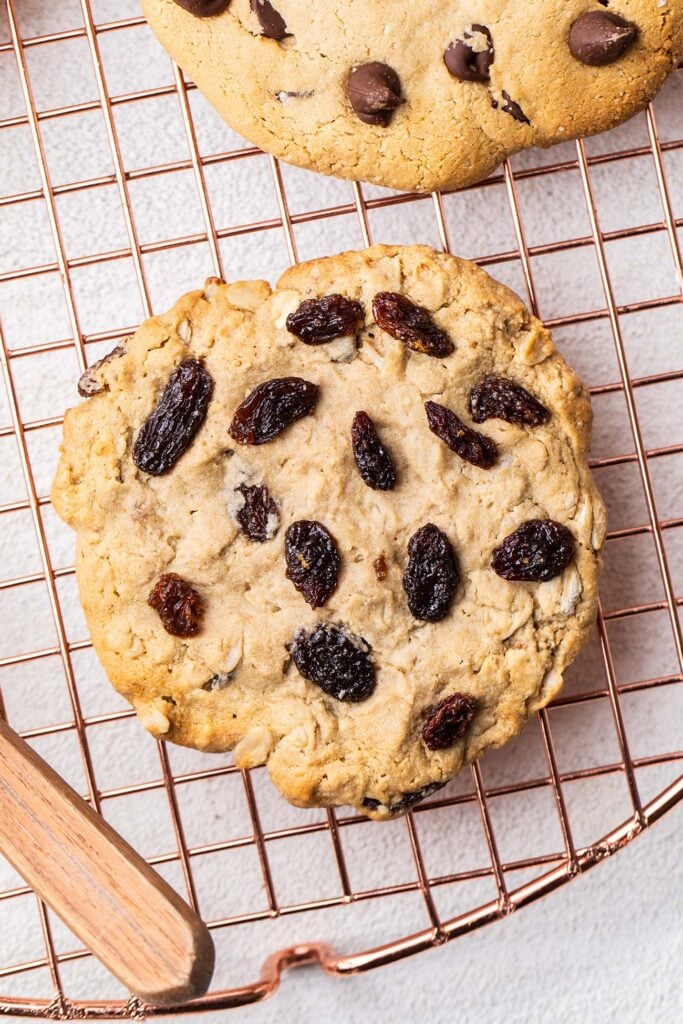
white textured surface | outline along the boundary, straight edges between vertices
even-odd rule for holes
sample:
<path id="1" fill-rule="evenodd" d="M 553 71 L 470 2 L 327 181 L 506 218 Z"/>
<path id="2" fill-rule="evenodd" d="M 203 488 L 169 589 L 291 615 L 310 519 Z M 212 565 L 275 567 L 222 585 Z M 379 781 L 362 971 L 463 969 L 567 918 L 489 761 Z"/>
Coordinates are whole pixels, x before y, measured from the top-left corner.
<path id="1" fill-rule="evenodd" d="M 240 1011 L 244 1024 L 280 1024 L 284 1022 L 349 1024 L 541 1024 L 679 1024 L 683 1005 L 681 899 L 683 876 L 680 853 L 680 813 L 591 874 L 498 926 L 489 927 L 446 947 L 367 975 L 342 982 L 310 970 L 286 977 L 278 994 L 270 1002 Z M 228 1015 L 214 1015 L 213 1019 L 229 1020 Z"/>
<path id="2" fill-rule="evenodd" d="M 341 984 L 311 970 L 288 976 L 273 1002 L 241 1011 L 245 1020 L 521 1022 L 671 1024 L 682 1016 L 680 811 L 591 875 L 505 921 L 419 958 Z M 252 981 L 265 954 L 292 941 L 325 939 L 350 952 L 427 926 L 421 897 L 409 894 L 218 932 L 220 985 Z M 187 159 L 188 147 L 175 95 L 114 107 L 124 166 L 128 171 Z M 14 349 L 71 336 L 60 279 L 54 272 L 0 284 L 0 305 L 7 344 Z M 178 169 L 159 178 L 138 177 L 128 185 L 141 244 L 205 231 L 192 172 Z M 88 333 L 135 325 L 144 314 L 131 259 L 127 257 L 71 271 L 81 329 Z M 518 181 L 521 210 L 530 246 L 591 234 L 577 170 Z M 591 171 L 601 228 L 610 232 L 662 220 L 651 156 L 596 165 Z M 279 217 L 269 160 L 259 156 L 207 165 L 206 181 L 218 228 Z M 476 258 L 517 249 L 505 186 L 496 185 L 445 198 L 444 207 L 455 253 Z M 129 246 L 115 183 L 57 196 L 57 211 L 68 258 Z M 264 895 L 253 846 L 192 858 L 200 906 L 213 919 L 265 907 Z M 100 111 L 40 122 L 53 184 L 112 174 L 113 165 Z M 415 880 L 405 824 L 343 826 L 341 837 L 354 891 Z M 188 845 L 197 847 L 252 833 L 241 781 L 229 776 L 177 788 Z M 531 260 L 541 315 L 547 319 L 605 306 L 591 245 Z M 72 715 L 58 658 L 47 658 L 0 670 L 0 683 L 11 723 L 22 730 L 65 721 Z M 665 232 L 608 242 L 606 255 L 618 304 L 676 294 L 677 283 Z M 561 838 L 549 788 L 491 800 L 494 827 L 504 861 L 561 851 Z M 340 893 L 327 834 L 268 842 L 275 889 L 281 906 Z M 613 763 L 620 756 L 609 701 L 605 698 L 549 712 L 561 772 Z M 415 817 L 428 872 L 435 876 L 489 865 L 475 805 L 464 805 Z M 160 779 L 155 745 L 128 719 L 87 729 L 95 771 L 101 790 Z M 85 39 L 27 49 L 27 62 L 39 109 L 96 99 L 96 87 Z M 607 627 L 619 683 L 678 672 L 665 612 L 612 621 Z M 683 748 L 683 688 L 678 684 L 621 697 L 632 757 L 641 758 Z M 57 416 L 75 397 L 76 361 L 73 348 L 11 361 L 23 420 Z M 602 595 L 606 611 L 662 599 L 662 587 L 649 534 L 608 544 Z M 620 318 L 632 376 L 662 373 L 681 368 L 681 308 L 671 305 Z M 110 94 L 173 83 L 169 63 L 145 28 L 100 37 Z M 0 592 L 0 658 L 56 643 L 46 587 L 42 582 Z M 566 783 L 565 793 L 576 844 L 592 843 L 631 812 L 623 775 L 609 774 L 592 781 Z M 159 786 L 129 797 L 105 799 L 104 813 L 144 854 L 165 855 L 176 849 L 167 802 Z M 0 273 L 55 260 L 44 201 L 0 207 Z M 159 310 L 213 271 L 205 242 L 144 256 L 153 309 Z M 619 380 L 609 325 L 603 318 L 562 328 L 555 335 L 561 350 L 593 387 Z M 288 263 L 283 231 L 277 227 L 220 242 L 226 277 L 275 277 Z M 647 447 L 683 443 L 683 381 L 638 388 L 635 398 Z M 369 211 L 374 241 L 438 243 L 437 223 L 430 198 Z M 33 899 L 0 900 L 0 967 L 44 955 Z M 481 763 L 486 786 L 498 786 L 547 774 L 537 723 L 515 743 Z M 642 524 L 647 516 L 636 466 L 628 463 L 598 471 L 613 529 Z M 29 512 L 4 515 L 0 527 L 0 580 L 41 570 Z M 357 217 L 353 212 L 294 227 L 301 259 L 363 245 Z M 39 187 L 28 129 L 21 125 L 0 134 L 0 195 Z M 351 185 L 282 167 L 292 214 L 353 201 Z M 616 392 L 595 397 L 595 456 L 606 457 L 634 451 L 622 394 Z M 26 37 L 82 24 L 79 1 L 16 0 L 22 31 Z M 72 656 L 86 717 L 121 708 L 89 651 Z M 661 518 L 683 515 L 681 454 L 650 462 Z M 290 809 L 275 795 L 261 771 L 253 780 L 265 830 L 321 821 L 321 814 Z M 74 998 L 118 996 L 117 986 L 97 967 L 79 960 L 61 965 L 65 989 Z M 35 739 L 35 747 L 83 792 L 86 785 L 72 732 Z M 241 146 L 194 92 L 189 96 L 203 155 Z M 438 910 L 448 918 L 493 897 L 492 881 L 435 887 Z M 679 73 L 655 104 L 662 140 L 683 138 L 683 74 Z M 48 491 L 60 432 L 52 428 L 27 435 L 38 493 Z M 0 437 L 0 504 L 21 499 L 25 492 L 13 439 Z M 591 155 L 649 144 L 644 116 L 587 145 Z M 596 641 L 571 672 L 565 693 L 604 688 L 604 670 Z M 13 60 L 0 52 L 0 119 L 22 114 L 23 104 Z M 44 969 L 0 980 L 0 994 L 51 996 L 49 976 Z M 72 562 L 72 538 L 46 505 L 42 511 L 55 568 Z M 57 582 L 69 640 L 86 636 L 71 575 Z M 683 218 L 683 148 L 664 153 L 674 215 Z M 674 764 L 637 770 L 643 800 L 649 799 L 679 774 Z M 664 533 L 678 595 L 683 592 L 683 528 Z M 569 143 L 547 153 L 526 153 L 512 162 L 516 170 L 576 157 Z M 97 20 L 137 15 L 135 0 L 92 0 Z M 525 295 L 520 261 L 513 258 L 492 264 L 489 271 Z M 227 761 L 173 749 L 171 759 L 177 773 Z M 76 941 L 55 921 L 55 944 L 60 953 L 75 948 Z M 183 892 L 179 866 L 170 862 L 162 871 Z M 0 891 L 19 882 L 0 861 Z M 9 424 L 8 404 L 0 387 L 0 427 Z M 508 873 L 511 888 L 540 870 Z M 445 792 L 471 791 L 469 775 Z M 0 42 L 8 36 L 0 5 Z M 367 187 L 366 199 L 384 194 Z"/>

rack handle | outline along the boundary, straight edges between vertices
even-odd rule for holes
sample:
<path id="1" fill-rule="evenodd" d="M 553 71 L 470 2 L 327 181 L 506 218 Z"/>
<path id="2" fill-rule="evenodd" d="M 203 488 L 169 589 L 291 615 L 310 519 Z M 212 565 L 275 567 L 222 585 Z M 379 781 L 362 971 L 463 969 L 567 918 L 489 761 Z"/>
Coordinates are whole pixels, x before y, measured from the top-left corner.
<path id="1" fill-rule="evenodd" d="M 160 1004 L 176 1003 L 203 995 L 210 985 L 214 964 L 214 945 L 206 925 L 178 894 L 59 776 L 0 718 L 0 850 L 23 878 L 117 979 L 145 1002 Z"/>

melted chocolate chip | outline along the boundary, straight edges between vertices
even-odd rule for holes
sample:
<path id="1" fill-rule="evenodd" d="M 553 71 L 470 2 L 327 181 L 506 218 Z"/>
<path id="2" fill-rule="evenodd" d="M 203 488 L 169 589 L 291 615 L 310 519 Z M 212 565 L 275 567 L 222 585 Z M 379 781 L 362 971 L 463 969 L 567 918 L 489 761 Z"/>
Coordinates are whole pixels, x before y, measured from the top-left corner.
<path id="1" fill-rule="evenodd" d="M 614 62 L 621 57 L 635 39 L 638 30 L 634 24 L 615 14 L 601 11 L 588 11 L 577 18 L 571 26 L 568 41 L 569 48 L 573 56 L 582 63 L 589 66 L 603 66 Z"/>
<path id="2" fill-rule="evenodd" d="M 443 56 L 444 62 L 449 72 L 460 80 L 484 83 L 490 81 L 490 68 L 494 60 L 494 49 L 491 33 L 484 25 L 472 24 L 471 32 L 465 31 L 463 39 L 456 39 L 447 48 Z M 480 40 L 475 40 L 474 33 L 485 36 L 488 45 L 483 49 L 480 48 Z"/>
<path id="3" fill-rule="evenodd" d="M 347 80 L 346 89 L 348 98 L 354 111 L 362 122 L 372 125 L 388 126 L 394 110 L 404 103 L 401 93 L 401 84 L 397 73 L 389 66 L 380 62 L 371 62 L 360 66 L 351 72 Z"/>
<path id="4" fill-rule="evenodd" d="M 251 9 L 256 15 L 260 24 L 263 36 L 276 40 L 281 40 L 288 34 L 286 24 L 282 16 L 273 6 L 270 0 L 250 0 Z"/>
<path id="5" fill-rule="evenodd" d="M 510 115 L 519 122 L 526 124 L 530 124 L 529 118 L 525 114 L 520 105 L 512 99 L 506 91 L 502 91 L 504 102 L 501 108 L 502 110 Z"/>
<path id="6" fill-rule="evenodd" d="M 197 17 L 204 18 L 214 16 L 220 14 L 229 6 L 230 0 L 173 0 L 176 4 Z"/>

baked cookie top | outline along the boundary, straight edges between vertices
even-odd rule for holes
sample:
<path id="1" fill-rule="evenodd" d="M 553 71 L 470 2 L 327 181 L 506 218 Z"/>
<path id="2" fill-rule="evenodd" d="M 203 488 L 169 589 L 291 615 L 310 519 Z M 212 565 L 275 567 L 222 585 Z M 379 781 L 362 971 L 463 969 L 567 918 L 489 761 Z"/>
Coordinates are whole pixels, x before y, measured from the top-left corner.
<path id="1" fill-rule="evenodd" d="M 156 736 L 210 751 L 233 749 L 241 767 L 265 763 L 282 794 L 298 805 L 352 805 L 375 818 L 397 814 L 484 752 L 516 735 L 528 717 L 554 697 L 594 618 L 605 512 L 586 465 L 592 411 L 584 387 L 554 348 L 550 335 L 515 295 L 473 264 L 424 247 L 375 247 L 299 265 L 286 272 L 273 292 L 265 282 L 207 282 L 203 290 L 185 294 L 167 314 L 150 319 L 111 357 L 89 370 L 79 385 L 88 400 L 68 412 L 52 500 L 59 515 L 77 531 L 77 579 L 93 642 L 113 685 L 132 703 L 142 723 Z"/>
<path id="2" fill-rule="evenodd" d="M 414 191 L 461 187 L 486 177 L 504 158 L 527 146 L 545 146 L 612 128 L 646 106 L 683 54 L 683 0 L 490 0 L 401 2 L 397 0 L 322 0 L 314 4 L 293 0 L 142 0 L 143 11 L 159 40 L 231 126 L 249 140 L 286 161 L 326 173 Z"/>

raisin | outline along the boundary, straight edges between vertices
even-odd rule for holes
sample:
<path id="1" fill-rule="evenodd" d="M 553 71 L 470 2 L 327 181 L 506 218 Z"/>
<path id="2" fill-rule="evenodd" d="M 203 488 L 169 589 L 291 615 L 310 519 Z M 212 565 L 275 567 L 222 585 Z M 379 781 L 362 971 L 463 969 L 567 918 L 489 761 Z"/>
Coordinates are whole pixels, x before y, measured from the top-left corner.
<path id="1" fill-rule="evenodd" d="M 387 578 L 388 569 L 386 559 L 383 552 L 378 558 L 373 561 L 373 568 L 378 581 L 382 581 Z"/>
<path id="2" fill-rule="evenodd" d="M 133 461 L 139 469 L 152 475 L 162 475 L 171 469 L 187 449 L 204 422 L 213 388 L 213 380 L 201 363 L 195 360 L 189 359 L 181 363 L 172 373 L 157 406 L 142 426 L 133 447 Z"/>
<path id="3" fill-rule="evenodd" d="M 250 540 L 262 543 L 273 538 L 277 532 L 280 522 L 278 509 L 265 484 L 250 486 L 242 484 L 235 489 L 244 496 L 244 504 L 236 513 L 236 519 L 242 531 Z"/>
<path id="4" fill-rule="evenodd" d="M 506 378 L 493 376 L 484 379 L 473 388 L 470 395 L 470 410 L 474 422 L 481 423 L 490 418 L 497 418 L 523 426 L 537 426 L 546 422 L 550 415 L 546 407 L 522 386 Z"/>
<path id="5" fill-rule="evenodd" d="M 415 791 L 404 793 L 398 801 L 385 805 L 380 801 L 374 798 L 369 797 L 365 797 L 362 805 L 372 810 L 378 809 L 384 805 L 391 815 L 404 813 L 412 807 L 443 787 L 446 783 L 434 782 L 427 785 Z"/>
<path id="6" fill-rule="evenodd" d="M 312 412 L 317 402 L 319 389 L 317 385 L 298 377 L 283 377 L 266 381 L 253 390 L 235 411 L 229 430 L 230 435 L 241 444 L 258 445 L 268 442 L 297 420 Z"/>
<path id="7" fill-rule="evenodd" d="M 468 427 L 448 408 L 428 400 L 425 407 L 430 430 L 452 450 L 464 460 L 480 468 L 488 469 L 496 462 L 498 454 L 497 445 L 493 440 Z"/>
<path id="8" fill-rule="evenodd" d="M 551 519 L 542 520 L 532 519 L 524 523 L 504 540 L 493 552 L 491 565 L 496 573 L 504 579 L 513 581 L 534 582 L 542 582 L 547 581 L 559 575 L 571 561 L 574 556 L 575 544 L 572 533 L 563 525 Z"/>
<path id="9" fill-rule="evenodd" d="M 369 797 L 365 797 L 362 802 L 364 806 L 372 810 L 379 809 L 382 805 L 381 801 L 375 798 Z"/>
<path id="10" fill-rule="evenodd" d="M 454 551 L 448 537 L 434 524 L 428 523 L 416 531 L 410 539 L 408 546 L 409 562 L 403 576 L 403 586 L 406 593 L 410 610 L 414 617 L 424 621 L 435 622 L 444 618 L 448 611 L 454 594 L 460 581 L 460 576 Z"/>
<path id="11" fill-rule="evenodd" d="M 77 386 L 78 393 L 82 398 L 87 398 L 104 391 L 109 390 L 108 385 L 97 378 L 98 371 L 107 364 L 125 354 L 128 340 L 128 338 L 121 342 L 110 352 L 98 360 L 86 369 L 79 379 Z"/>
<path id="12" fill-rule="evenodd" d="M 451 747 L 464 735 L 472 720 L 476 709 L 476 701 L 474 697 L 468 694 L 454 693 L 438 703 L 429 709 L 428 716 L 422 731 L 422 737 L 425 744 L 430 750 L 442 750 Z"/>
<path id="13" fill-rule="evenodd" d="M 375 686 L 375 668 L 370 655 L 371 648 L 365 640 L 329 623 L 320 623 L 311 634 L 301 629 L 289 649 L 298 670 L 305 679 L 318 685 L 329 695 L 342 701 L 355 702 L 364 700 L 371 695 Z"/>
<path id="14" fill-rule="evenodd" d="M 455 347 L 445 332 L 436 325 L 428 311 L 412 302 L 406 297 L 398 293 L 390 292 L 380 292 L 375 295 L 372 306 L 375 321 L 382 330 L 404 343 L 410 349 L 439 358 L 447 356 L 453 352 Z"/>
<path id="15" fill-rule="evenodd" d="M 338 294 L 331 294 L 318 299 L 309 299 L 302 302 L 296 311 L 289 314 L 286 321 L 287 330 L 308 345 L 325 344 L 337 338 L 354 334 L 363 322 L 364 314 L 362 306 L 357 302 Z"/>
<path id="16" fill-rule="evenodd" d="M 157 611 L 167 632 L 174 636 L 186 638 L 195 636 L 199 630 L 200 620 L 203 613 L 203 601 L 195 589 L 177 574 L 169 573 L 161 575 L 148 597 L 148 604 Z"/>
<path id="17" fill-rule="evenodd" d="M 314 609 L 323 605 L 335 590 L 337 586 L 340 564 L 340 558 L 335 540 L 326 528 L 317 521 L 300 520 L 291 524 L 286 531 L 285 542 L 286 576 L 303 596 L 306 602 Z"/>
<path id="18" fill-rule="evenodd" d="M 379 438 L 374 422 L 367 413 L 360 411 L 355 414 L 352 426 L 352 444 L 355 461 L 362 478 L 369 487 L 376 490 L 390 490 L 394 488 L 396 481 L 396 470 L 391 455 Z"/>

